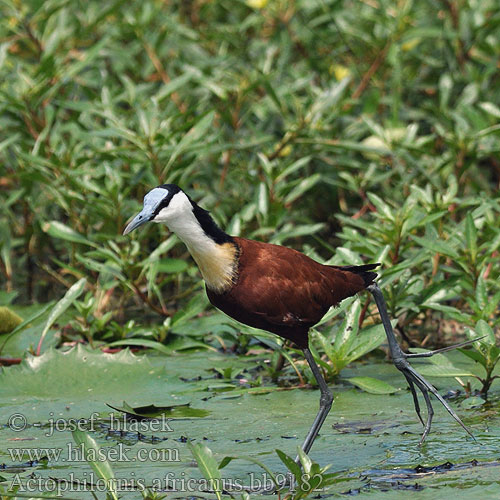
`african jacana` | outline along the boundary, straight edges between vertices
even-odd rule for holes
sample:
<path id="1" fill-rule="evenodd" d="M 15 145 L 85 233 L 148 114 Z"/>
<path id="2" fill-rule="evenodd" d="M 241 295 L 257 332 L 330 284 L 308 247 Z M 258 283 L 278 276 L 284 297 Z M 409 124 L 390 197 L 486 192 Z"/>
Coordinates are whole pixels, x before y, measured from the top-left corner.
<path id="1" fill-rule="evenodd" d="M 164 223 L 184 242 L 199 268 L 206 285 L 206 292 L 211 303 L 231 317 L 247 325 L 271 332 L 292 341 L 302 350 L 317 381 L 321 394 L 319 411 L 303 444 L 302 449 L 308 453 L 332 405 L 333 397 L 308 347 L 308 332 L 324 315 L 330 307 L 366 289 L 371 292 L 376 302 L 387 337 L 393 363 L 405 376 L 412 394 L 416 412 L 424 427 L 421 444 L 430 430 L 433 414 L 429 393 L 433 394 L 460 425 L 471 434 L 460 419 L 432 385 L 413 369 L 406 358 L 426 357 L 457 346 L 424 353 L 408 354 L 402 351 L 393 332 L 382 293 L 375 281 L 377 274 L 371 271 L 380 264 L 372 264 L 360 266 L 329 266 L 320 264 L 301 253 L 289 248 L 228 235 L 218 227 L 208 212 L 196 204 L 184 191 L 174 184 L 165 184 L 152 189 L 144 198 L 143 210 L 125 227 L 124 235 L 148 222 Z M 426 422 L 422 421 L 415 385 L 421 391 L 428 411 Z"/>

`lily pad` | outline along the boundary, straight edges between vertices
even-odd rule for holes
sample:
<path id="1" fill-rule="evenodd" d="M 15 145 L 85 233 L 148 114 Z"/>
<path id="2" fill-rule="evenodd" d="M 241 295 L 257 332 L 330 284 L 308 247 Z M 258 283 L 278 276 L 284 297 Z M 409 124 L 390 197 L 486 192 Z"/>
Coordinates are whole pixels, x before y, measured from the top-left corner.
<path id="1" fill-rule="evenodd" d="M 208 410 L 203 410 L 190 407 L 190 403 L 165 406 L 157 406 L 153 404 L 139 407 L 132 407 L 124 401 L 122 407 L 116 407 L 109 404 L 107 405 L 111 408 L 126 414 L 127 417 L 134 419 L 145 419 L 154 418 L 162 416 L 166 416 L 171 418 L 192 417 L 204 417 L 210 414 Z"/>
<path id="2" fill-rule="evenodd" d="M 224 466 L 221 478 L 247 485 L 265 481 L 272 487 L 271 472 L 281 481 L 287 470 L 274 450 L 279 449 L 292 458 L 303 440 L 315 416 L 320 396 L 318 390 L 277 386 L 248 388 L 243 387 L 223 393 L 208 389 L 206 376 L 215 370 L 234 373 L 256 365 L 258 359 L 204 351 L 165 356 L 132 354 L 126 350 L 118 354 L 106 354 L 80 346 L 65 353 L 50 351 L 38 358 L 30 357 L 20 365 L 2 370 L 0 376 L 0 461 L 9 467 L 2 475 L 12 482 L 12 468 L 23 466 L 27 475 L 33 473 L 47 480 L 55 477 L 62 485 L 69 484 L 70 474 L 83 481 L 92 471 L 89 464 L 74 454 L 73 437 L 63 424 L 61 428 L 50 422 L 51 415 L 62 424 L 84 420 L 85 430 L 106 453 L 117 479 L 140 478 L 147 487 L 164 487 L 163 480 L 168 472 L 173 480 L 203 480 L 203 471 L 195 463 L 186 443 L 201 443 L 211 449 L 216 463 Z M 418 494 L 442 492 L 448 484 L 466 488 L 480 480 L 498 490 L 498 466 L 445 471 L 441 474 L 414 475 L 416 466 L 431 467 L 442 463 L 491 462 L 497 459 L 499 432 L 496 406 L 489 412 L 474 408 L 465 410 L 461 404 L 451 403 L 470 427 L 483 446 L 465 438 L 464 433 L 437 404 L 433 428 L 423 448 L 418 446 L 422 428 L 416 416 L 410 391 L 400 389 L 394 396 L 376 395 L 338 384 L 333 389 L 336 400 L 311 451 L 312 460 L 337 472 L 339 481 L 327 487 L 324 493 L 333 495 L 359 490 L 359 497 L 382 498 L 401 493 L 401 487 L 412 491 L 417 481 L 427 488 Z M 104 402 L 139 415 L 151 415 L 159 409 L 187 410 L 186 400 L 210 412 L 209 418 L 166 420 L 167 426 L 159 428 L 161 418 L 141 420 L 113 419 Z M 400 388 L 406 386 L 404 377 L 390 364 L 378 362 L 352 366 L 345 369 L 346 377 L 362 378 L 375 374 L 382 381 Z M 62 450 L 60 457 L 52 454 L 46 463 L 36 462 L 27 470 L 28 457 L 15 458 L 6 451 L 33 448 L 49 452 Z M 138 497 L 140 492 L 119 490 L 119 497 L 126 500 Z M 414 472 L 409 477 L 390 482 L 403 468 Z M 22 430 L 17 428 L 21 414 L 27 415 L 28 425 Z M 89 498 L 89 491 L 68 495 L 69 498 Z M 239 392 L 239 399 L 224 399 L 232 392 Z M 113 458 L 119 450 L 123 451 L 124 460 Z M 248 457 L 248 460 L 228 460 L 223 457 Z M 177 496 L 192 496 L 181 487 Z M 208 497 L 205 487 L 196 497 Z M 498 496 L 487 494 L 479 497 L 492 499 Z M 381 474 L 388 480 L 376 481 Z M 441 393 L 449 384 L 438 387 Z M 102 413 L 92 420 L 94 412 Z"/>
<path id="3" fill-rule="evenodd" d="M 380 380 L 370 377 L 354 377 L 347 379 L 347 380 L 359 388 L 369 393 L 374 394 L 391 394 L 397 392 L 398 389 L 384 381 Z"/>
<path id="4" fill-rule="evenodd" d="M 29 356 L 20 365 L 0 370 L 0 397 L 13 396 L 29 396 L 52 399 L 68 398 L 72 400 L 107 399 L 113 397 L 122 399 L 134 391 L 138 400 L 149 403 L 159 399 L 158 394 L 163 394 L 166 387 L 182 384 L 177 380 L 168 378 L 163 367 L 153 367 L 147 357 L 136 356 L 127 350 L 114 354 L 104 353 L 98 350 L 92 350 L 81 345 L 66 352 L 50 349 L 40 356 Z"/>

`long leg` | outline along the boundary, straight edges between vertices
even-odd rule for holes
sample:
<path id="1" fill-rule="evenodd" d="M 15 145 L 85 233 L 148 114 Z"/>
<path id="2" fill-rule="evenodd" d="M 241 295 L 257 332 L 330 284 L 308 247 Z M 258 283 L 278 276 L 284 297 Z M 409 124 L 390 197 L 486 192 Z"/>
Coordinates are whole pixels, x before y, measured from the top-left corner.
<path id="1" fill-rule="evenodd" d="M 303 352 L 306 359 L 318 384 L 320 391 L 320 399 L 319 410 L 307 435 L 302 446 L 303 451 L 308 454 L 331 408 L 333 400 L 333 393 L 330 391 L 312 354 L 308 348 L 304 348 Z M 294 479 L 290 472 L 286 480 L 279 485 L 280 488 L 287 486 L 293 489 Z M 274 486 L 270 489 L 259 489 L 254 491 L 264 492 L 269 493 L 275 490 Z M 299 457 L 297 456 L 295 460 L 299 464 Z"/>
<path id="2" fill-rule="evenodd" d="M 382 293 L 376 282 L 367 288 L 372 294 L 377 305 L 386 334 L 391 355 L 393 362 L 397 369 L 401 371 L 407 380 L 412 394 L 417 414 L 422 422 L 415 386 L 421 391 L 428 410 L 428 414 L 420 444 L 424 441 L 430 430 L 433 416 L 433 410 L 429 395 L 430 391 L 445 408 L 452 417 L 463 427 L 470 436 L 474 438 L 470 430 L 466 427 L 458 416 L 432 385 L 423 378 L 408 362 L 406 358 L 429 357 L 438 352 L 465 345 L 470 342 L 463 343 L 452 347 L 424 353 L 411 354 L 407 354 L 402 351 L 397 341 L 391 325 L 385 301 Z"/>
<path id="3" fill-rule="evenodd" d="M 303 351 L 305 357 L 318 384 L 321 393 L 320 400 L 320 407 L 315 419 L 308 433 L 302 446 L 303 451 L 308 454 L 317 435 L 332 406 L 333 399 L 333 395 L 329 389 L 322 375 L 320 370 L 308 348 L 304 348 Z"/>

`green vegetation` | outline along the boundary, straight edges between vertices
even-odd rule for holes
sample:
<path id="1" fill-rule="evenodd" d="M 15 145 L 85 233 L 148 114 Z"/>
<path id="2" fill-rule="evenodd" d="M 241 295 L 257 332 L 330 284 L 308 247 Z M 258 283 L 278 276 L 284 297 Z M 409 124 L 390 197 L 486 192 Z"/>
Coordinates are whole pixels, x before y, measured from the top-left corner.
<path id="1" fill-rule="evenodd" d="M 227 366 L 213 364 L 211 373 L 218 378 L 202 390 L 235 395 L 282 390 L 313 381 L 306 364 L 276 337 L 241 326 L 209 307 L 197 268 L 178 239 L 158 225 L 124 238 L 121 234 L 127 220 L 139 210 L 144 193 L 162 182 L 176 182 L 212 214 L 229 233 L 294 247 L 320 261 L 338 265 L 381 262 L 380 280 L 395 327 L 408 347 L 434 348 L 481 336 L 485 338 L 453 356 L 438 355 L 421 370 L 432 376 L 454 377 L 469 397 L 479 388 L 480 405 L 494 392 L 500 354 L 500 150 L 499 61 L 500 17 L 496 0 L 430 2 L 377 0 L 362 2 L 322 0 L 121 1 L 3 0 L 0 9 L 0 315 L 0 356 L 1 361 L 16 362 L 30 353 L 57 359 L 54 349 L 81 342 L 110 351 L 124 348 L 151 349 L 166 359 L 174 353 L 196 349 L 248 355 L 256 369 L 249 370 L 235 358 Z M 366 294 L 329 312 L 311 335 L 311 348 L 327 379 L 337 383 L 350 364 L 376 349 L 385 341 L 374 306 Z M 368 392 L 388 394 L 399 390 L 386 381 L 350 373 L 344 379 Z M 0 376 L 15 380 L 6 367 Z"/>
<path id="2" fill-rule="evenodd" d="M 135 234 L 133 242 L 120 236 L 125 222 L 138 208 L 144 192 L 161 182 L 177 182 L 190 192 L 231 233 L 294 246 L 320 260 L 339 264 L 382 261 L 381 281 L 399 330 L 411 345 L 437 345 L 449 342 L 443 332 L 486 321 L 494 330 L 499 324 L 498 250 L 500 246 L 499 151 L 497 46 L 499 22 L 494 3 L 434 5 L 408 1 L 372 4 L 326 2 L 191 2 L 180 7 L 159 2 L 88 2 L 76 8 L 62 0 L 42 2 L 3 2 L 0 26 L 1 121 L 0 146 L 2 202 L 0 256 L 4 304 L 44 303 L 49 299 L 59 299 L 71 285 L 85 276 L 87 291 L 67 318 L 63 341 L 83 339 L 96 345 L 133 337 L 164 344 L 207 307 L 198 273 L 182 245 L 161 227 Z M 218 348 L 236 343 L 243 351 L 249 342 L 238 337 L 236 327 L 220 329 L 220 322 L 212 321 L 199 339 Z M 371 307 L 365 302 L 360 322 L 369 324 Z"/>
<path id="3" fill-rule="evenodd" d="M 22 318 L 18 315 L 6 307 L 0 307 L 0 333 L 8 333 L 12 332 L 15 328 L 23 322 Z"/>

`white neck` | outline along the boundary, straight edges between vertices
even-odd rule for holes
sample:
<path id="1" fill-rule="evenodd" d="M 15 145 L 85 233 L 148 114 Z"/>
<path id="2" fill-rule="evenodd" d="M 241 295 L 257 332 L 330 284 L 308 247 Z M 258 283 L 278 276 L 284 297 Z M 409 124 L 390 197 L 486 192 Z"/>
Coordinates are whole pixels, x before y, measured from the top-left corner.
<path id="1" fill-rule="evenodd" d="M 218 244 L 206 234 L 200 225 L 193 212 L 191 204 L 186 196 L 176 196 L 171 201 L 164 218 L 161 212 L 154 221 L 163 222 L 184 242 L 199 268 L 203 278 L 209 288 L 217 292 L 221 292 L 231 287 L 236 277 L 237 269 L 237 248 L 231 243 Z"/>

